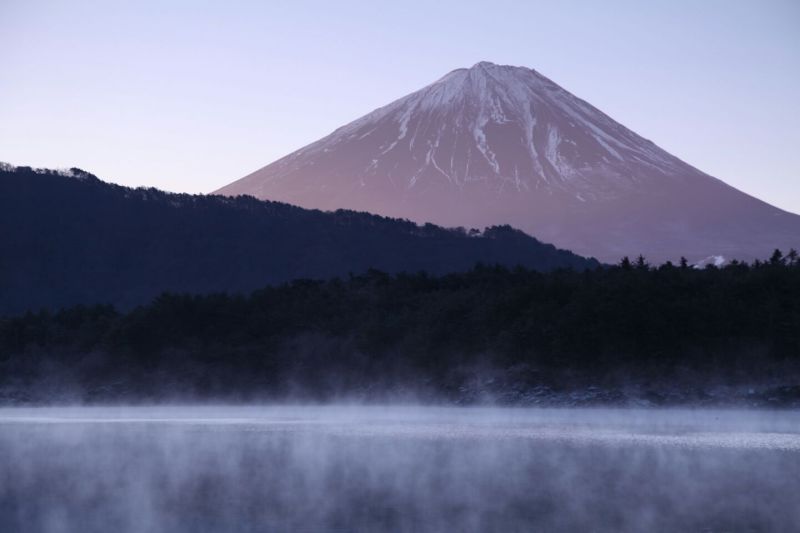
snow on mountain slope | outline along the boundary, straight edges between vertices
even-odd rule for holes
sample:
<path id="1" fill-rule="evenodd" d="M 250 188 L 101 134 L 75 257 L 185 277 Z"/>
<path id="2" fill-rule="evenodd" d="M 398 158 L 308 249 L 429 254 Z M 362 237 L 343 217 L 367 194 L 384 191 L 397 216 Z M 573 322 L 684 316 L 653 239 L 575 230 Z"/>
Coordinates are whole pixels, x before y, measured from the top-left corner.
<path id="1" fill-rule="evenodd" d="M 800 246 L 800 218 L 756 200 L 695 169 L 620 124 L 532 69 L 481 62 L 468 69 L 456 69 L 428 86 L 337 129 L 333 133 L 217 191 L 227 195 L 245 194 L 326 210 L 349 208 L 437 224 L 477 227 L 506 222 L 553 244 L 608 261 L 641 253 L 657 261 L 685 256 L 697 259 L 714 254 L 741 258 L 764 257 L 775 247 Z"/>

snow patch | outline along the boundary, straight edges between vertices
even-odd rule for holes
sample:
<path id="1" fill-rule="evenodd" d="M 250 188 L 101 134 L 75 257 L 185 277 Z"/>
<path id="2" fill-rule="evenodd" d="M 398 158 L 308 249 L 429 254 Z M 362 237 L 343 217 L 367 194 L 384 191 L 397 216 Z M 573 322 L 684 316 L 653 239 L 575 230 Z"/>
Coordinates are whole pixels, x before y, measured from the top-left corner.
<path id="1" fill-rule="evenodd" d="M 716 267 L 720 267 L 724 265 L 727 261 L 725 257 L 721 255 L 711 255 L 699 261 L 692 265 L 694 269 L 700 269 L 704 268 L 709 265 L 712 265 Z"/>

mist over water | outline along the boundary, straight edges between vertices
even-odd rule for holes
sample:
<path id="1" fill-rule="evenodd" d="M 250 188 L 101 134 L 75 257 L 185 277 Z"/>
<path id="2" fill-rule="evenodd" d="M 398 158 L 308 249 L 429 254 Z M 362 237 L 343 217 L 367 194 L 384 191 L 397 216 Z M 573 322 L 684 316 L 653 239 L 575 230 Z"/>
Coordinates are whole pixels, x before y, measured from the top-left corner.
<path id="1" fill-rule="evenodd" d="M 795 531 L 800 523 L 800 413 L 787 411 L 473 408 L 326 406 L 268 406 L 260 407 L 0 408 L 0 531 L 83 532 L 440 531 Z"/>

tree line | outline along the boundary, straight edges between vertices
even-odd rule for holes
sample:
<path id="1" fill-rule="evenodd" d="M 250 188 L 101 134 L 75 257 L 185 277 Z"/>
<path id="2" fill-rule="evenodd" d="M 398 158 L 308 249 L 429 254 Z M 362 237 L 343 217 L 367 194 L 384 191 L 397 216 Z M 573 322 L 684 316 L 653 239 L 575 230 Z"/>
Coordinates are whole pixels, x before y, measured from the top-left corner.
<path id="1" fill-rule="evenodd" d="M 407 393 L 434 399 L 458 399 L 477 382 L 496 391 L 561 390 L 584 387 L 619 387 L 635 385 L 664 391 L 672 387 L 746 386 L 764 384 L 800 385 L 800 261 L 795 250 L 785 255 L 777 250 L 768 260 L 694 268 L 685 262 L 652 266 L 644 258 L 624 259 L 617 265 L 584 270 L 563 269 L 541 272 L 525 268 L 479 265 L 467 272 L 435 276 L 423 272 L 390 274 L 376 270 L 325 281 L 301 279 L 243 294 L 215 293 L 206 295 L 165 293 L 148 303 L 125 312 L 105 304 L 35 312 L 0 320 L 0 392 L 7 401 L 44 401 L 69 398 L 82 401 L 185 399 L 328 399 L 351 395 L 368 398 Z"/>

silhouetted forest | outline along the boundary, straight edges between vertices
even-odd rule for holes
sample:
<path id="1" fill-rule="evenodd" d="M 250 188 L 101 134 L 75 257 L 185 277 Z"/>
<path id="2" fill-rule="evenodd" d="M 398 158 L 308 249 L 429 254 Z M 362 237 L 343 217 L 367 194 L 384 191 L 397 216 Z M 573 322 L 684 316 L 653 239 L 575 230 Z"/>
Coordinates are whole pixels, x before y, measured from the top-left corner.
<path id="1" fill-rule="evenodd" d="M 109 306 L 76 307 L 56 312 L 39 312 L 0 321 L 0 387 L 7 401 L 49 401 L 55 398 L 85 401 L 196 399 L 264 400 L 279 399 L 326 400 L 339 397 L 377 399 L 411 396 L 424 399 L 464 402 L 492 400 L 511 403 L 622 403 L 632 401 L 662 404 L 735 401 L 752 405 L 797 405 L 800 398 L 800 263 L 794 251 L 785 257 L 778 251 L 768 261 L 697 269 L 684 264 L 651 267 L 642 259 L 584 271 L 561 269 L 547 273 L 518 268 L 479 266 L 467 272 L 437 277 L 421 273 L 391 275 L 373 270 L 361 275 L 325 281 L 299 280 L 241 295 L 207 295 L 163 294 L 149 304 L 122 313 Z"/>
<path id="2" fill-rule="evenodd" d="M 560 267 L 594 268 L 598 263 L 543 243 L 507 226 L 478 230 L 448 229 L 351 211 L 321 212 L 253 198 L 174 194 L 152 189 L 134 189 L 105 183 L 78 168 L 65 173 L 0 165 L 0 315 L 80 304 L 108 303 L 125 310 L 147 302 L 164 291 L 195 293 L 250 291 L 271 284 L 298 278 L 326 279 L 376 268 L 387 272 L 424 271 L 436 274 L 468 270 L 478 262 L 547 270 Z"/>

